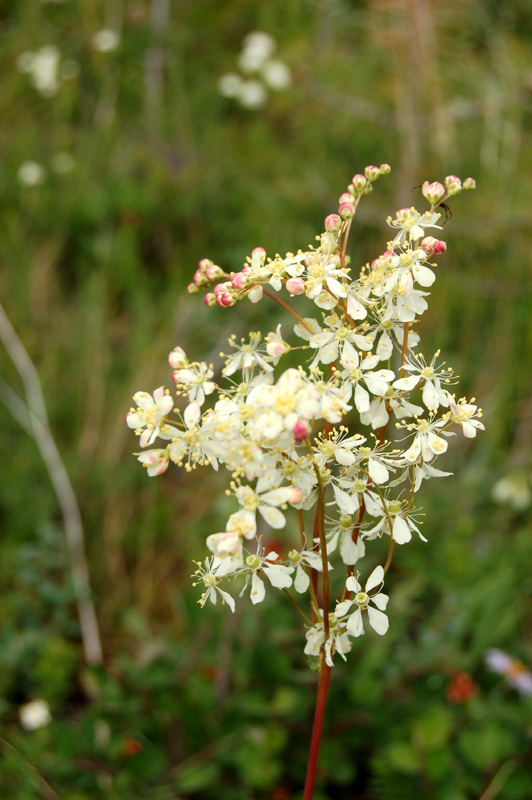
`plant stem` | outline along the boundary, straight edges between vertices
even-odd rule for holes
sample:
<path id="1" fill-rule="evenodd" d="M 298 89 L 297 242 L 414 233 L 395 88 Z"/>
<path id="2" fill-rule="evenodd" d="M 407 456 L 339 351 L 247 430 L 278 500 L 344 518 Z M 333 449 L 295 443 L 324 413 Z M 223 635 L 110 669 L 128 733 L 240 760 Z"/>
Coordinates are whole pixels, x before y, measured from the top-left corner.
<path id="1" fill-rule="evenodd" d="M 312 334 L 313 332 L 309 326 L 301 316 L 296 312 L 286 303 L 278 297 L 263 287 L 264 294 L 273 299 L 284 308 L 298 320 L 303 327 L 304 327 Z"/>
<path id="2" fill-rule="evenodd" d="M 320 675 L 311 741 L 306 778 L 303 796 L 303 800 L 312 800 L 315 779 L 325 711 L 327 699 L 327 695 L 331 671 L 325 660 L 325 655 L 323 651 L 321 652 Z"/>

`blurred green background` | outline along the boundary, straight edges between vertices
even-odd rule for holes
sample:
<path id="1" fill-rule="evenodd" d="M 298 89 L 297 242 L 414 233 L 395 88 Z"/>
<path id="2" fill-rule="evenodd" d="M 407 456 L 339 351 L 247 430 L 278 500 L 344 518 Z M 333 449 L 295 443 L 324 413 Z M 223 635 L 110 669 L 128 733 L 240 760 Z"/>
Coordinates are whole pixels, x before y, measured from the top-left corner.
<path id="1" fill-rule="evenodd" d="M 150 480 L 132 455 L 137 443 L 123 422 L 134 392 L 170 383 L 166 354 L 179 343 L 194 358 L 216 359 L 222 339 L 280 322 L 276 307 L 240 304 L 237 313 L 209 308 L 185 290 L 201 257 L 236 271 L 255 245 L 283 254 L 311 242 L 354 174 L 369 164 L 391 163 L 392 172 L 363 203 L 351 239 L 353 266 L 382 253 L 388 236 L 385 217 L 419 197 L 411 187 L 452 174 L 476 177 L 478 191 L 454 198 L 443 236 L 449 245 L 420 330 L 427 356 L 438 348 L 461 376 L 461 391 L 483 405 L 487 433 L 450 448 L 446 464 L 455 476 L 422 486 L 427 544 L 417 541 L 399 551 L 391 571 L 390 633 L 382 640 L 368 633 L 334 670 L 315 800 L 493 800 L 526 800 L 532 797 L 532 703 L 484 665 L 486 648 L 497 647 L 531 665 L 532 281 L 532 6 L 529 0 L 223 0 L 0 0 L 0 301 L 39 371 L 53 432 L 79 500 L 105 659 L 99 668 L 84 663 L 60 508 L 36 444 L 0 404 L 0 797 L 10 800 L 186 800 L 299 800 L 304 777 L 316 678 L 304 661 L 302 630 L 291 608 L 276 596 L 254 610 L 243 600 L 232 617 L 224 608 L 200 610 L 189 575 L 205 552 L 204 539 L 228 518 L 223 480 L 201 470 L 191 475 L 174 470 Z M 218 80 L 228 72 L 243 74 L 237 63 L 244 36 L 256 30 L 270 33 L 293 80 L 253 108 L 219 92 Z M 19 708 L 36 697 L 51 707 L 52 723 L 31 732 L 20 727 Z M 3 346 L 0 350 L 1 383 L 23 395 L 20 379 Z"/>

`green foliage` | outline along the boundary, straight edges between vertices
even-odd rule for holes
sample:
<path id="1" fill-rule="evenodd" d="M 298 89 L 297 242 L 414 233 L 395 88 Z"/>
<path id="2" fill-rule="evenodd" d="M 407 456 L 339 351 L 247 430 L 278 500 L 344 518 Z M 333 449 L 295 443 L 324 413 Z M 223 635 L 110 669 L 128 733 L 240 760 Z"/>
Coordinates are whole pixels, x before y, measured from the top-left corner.
<path id="1" fill-rule="evenodd" d="M 79 496 L 106 662 L 100 671 L 82 667 L 77 619 L 59 509 L 34 443 L 0 405 L 2 468 L 0 487 L 0 796 L 16 800 L 110 800 L 298 800 L 304 778 L 316 678 L 302 658 L 302 632 L 290 608 L 271 602 L 253 615 L 243 600 L 233 619 L 222 608 L 200 610 L 189 577 L 199 542 L 226 520 L 227 505 L 215 476 L 199 474 L 148 479 L 130 453 L 135 448 L 123 423 L 133 393 L 169 380 L 159 365 L 175 344 L 213 360 L 229 333 L 278 319 L 265 304 L 230 314 L 184 294 L 198 259 L 207 256 L 234 270 L 258 243 L 270 253 L 309 243 L 353 172 L 387 160 L 394 169 L 365 205 L 352 234 L 352 263 L 373 259 L 383 243 L 382 218 L 415 200 L 411 189 L 423 179 L 440 179 L 448 173 L 477 177 L 478 193 L 455 199 L 443 236 L 450 244 L 422 327 L 428 350 L 444 347 L 466 388 L 485 407 L 488 432 L 472 452 L 448 453 L 455 477 L 430 488 L 425 502 L 427 545 L 413 541 L 394 562 L 390 633 L 381 641 L 370 633 L 356 644 L 353 660 L 334 669 L 315 800 L 405 800 L 412 797 L 464 800 L 480 797 L 492 780 L 501 800 L 528 800 L 532 793 L 529 702 L 483 665 L 486 647 L 500 647 L 530 664 L 532 528 L 528 506 L 496 505 L 490 493 L 498 478 L 515 471 L 530 488 L 531 306 L 530 262 L 532 14 L 526 2 L 421 3 L 425 14 L 415 20 L 407 3 L 287 0 L 256 4 L 247 0 L 174 4 L 162 35 L 152 29 L 149 0 L 126 2 L 0 2 L 1 133 L 0 206 L 1 301 L 39 370 L 57 442 Z M 253 112 L 218 94 L 217 79 L 234 68 L 242 37 L 254 29 L 270 31 L 295 78 L 291 89 L 271 95 L 266 107 Z M 52 98 L 41 97 L 15 65 L 20 54 L 49 44 L 80 66 Z M 19 706 L 38 696 L 50 702 L 53 720 L 47 728 L 23 732 L 17 719 Z M 120 48 L 100 54 L 90 44 L 106 15 L 123 14 Z M 453 704 L 447 694 L 456 671 L 466 671 L 478 685 L 477 695 Z M 28 159 L 48 170 L 42 186 L 22 186 L 16 175 Z M 0 354 L 1 379 L 23 394 L 15 370 L 3 350 Z M 146 67 L 148 53 L 162 49 L 162 81 Z M 71 173 L 53 168 L 61 152 L 74 157 Z"/>

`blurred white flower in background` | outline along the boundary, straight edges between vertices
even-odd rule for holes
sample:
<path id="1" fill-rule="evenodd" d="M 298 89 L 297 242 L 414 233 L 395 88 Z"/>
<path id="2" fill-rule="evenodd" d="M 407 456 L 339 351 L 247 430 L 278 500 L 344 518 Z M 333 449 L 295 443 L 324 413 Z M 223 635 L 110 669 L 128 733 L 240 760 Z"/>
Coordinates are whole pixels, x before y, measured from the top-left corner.
<path id="1" fill-rule="evenodd" d="M 516 511 L 522 511 L 526 509 L 531 505 L 532 499 L 532 491 L 529 476 L 524 472 L 514 472 L 504 476 L 496 482 L 492 488 L 491 494 L 494 501 L 501 504 L 505 503 L 511 505 Z"/>
<path id="2" fill-rule="evenodd" d="M 19 708 L 19 717 L 21 725 L 25 730 L 31 731 L 48 725 L 52 719 L 48 703 L 44 700 L 40 699 L 36 699 L 25 704 Z"/>
<path id="3" fill-rule="evenodd" d="M 242 82 L 238 92 L 237 97 L 242 106 L 251 109 L 255 109 L 259 108 L 265 104 L 267 99 L 267 93 L 263 84 L 257 80 L 248 80 Z"/>
<path id="4" fill-rule="evenodd" d="M 35 161 L 25 161 L 19 167 L 17 175 L 19 183 L 25 187 L 32 187 L 41 185 L 46 180 L 46 171 L 44 167 Z"/>
<path id="5" fill-rule="evenodd" d="M 37 91 L 42 95 L 46 97 L 50 97 L 56 94 L 60 86 L 60 76 L 59 72 L 60 60 L 60 51 L 54 46 L 48 45 L 35 52 L 25 52 L 21 54 L 17 60 L 17 67 L 20 72 L 29 74 L 31 82 Z"/>
<path id="6" fill-rule="evenodd" d="M 292 82 L 292 75 L 288 66 L 278 59 L 270 59 L 276 48 L 276 42 L 268 33 L 256 31 L 247 35 L 243 42 L 243 47 L 237 59 L 238 64 L 244 76 L 253 75 L 253 78 L 244 77 L 236 73 L 226 73 L 218 80 L 218 90 L 222 96 L 236 100 L 244 107 L 250 109 L 258 109 L 266 104 L 268 97 L 268 90 L 280 91 L 288 89 Z"/>
<path id="7" fill-rule="evenodd" d="M 115 51 L 119 47 L 120 39 L 118 33 L 111 29 L 102 29 L 93 35 L 92 40 L 92 45 L 95 50 L 102 53 L 107 53 Z"/>
<path id="8" fill-rule="evenodd" d="M 292 81 L 291 73 L 288 67 L 282 62 L 278 60 L 266 62 L 262 69 L 262 75 L 264 80 L 271 89 L 278 90 L 288 89 Z"/>
<path id="9" fill-rule="evenodd" d="M 242 71 L 249 73 L 259 70 L 276 49 L 276 44 L 274 39 L 268 33 L 258 31 L 250 33 L 246 36 L 243 42 L 243 48 L 238 58 L 238 63 Z"/>
<path id="10" fill-rule="evenodd" d="M 492 671 L 505 676 L 507 683 L 525 695 L 532 695 L 532 674 L 521 661 L 513 658 L 504 652 L 493 647 L 486 652 L 486 664 Z"/>
<path id="11" fill-rule="evenodd" d="M 61 151 L 53 155 L 51 161 L 52 168 L 57 174 L 64 175 L 69 173 L 75 168 L 75 160 L 69 153 Z"/>

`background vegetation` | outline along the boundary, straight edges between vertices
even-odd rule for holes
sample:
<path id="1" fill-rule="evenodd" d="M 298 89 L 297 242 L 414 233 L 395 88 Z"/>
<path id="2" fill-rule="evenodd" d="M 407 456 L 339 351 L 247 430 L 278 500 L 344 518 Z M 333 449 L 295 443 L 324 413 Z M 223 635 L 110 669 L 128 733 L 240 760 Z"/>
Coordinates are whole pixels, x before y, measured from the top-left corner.
<path id="1" fill-rule="evenodd" d="M 353 175 L 367 164 L 390 162 L 393 172 L 364 203 L 351 242 L 352 263 L 364 263 L 381 252 L 387 237 L 384 219 L 398 207 L 413 203 L 412 186 L 453 173 L 477 178 L 478 191 L 456 198 L 444 233 L 449 245 L 422 327 L 427 355 L 440 346 L 461 377 L 463 392 L 479 398 L 488 431 L 470 447 L 462 440 L 446 461 L 456 475 L 424 489 L 427 543 L 413 542 L 394 562 L 389 636 L 358 640 L 349 663 L 335 666 L 317 800 L 524 799 L 532 797 L 532 702 L 485 668 L 485 649 L 495 646 L 531 664 L 531 437 L 532 9 L 528 0 L 271 0 L 264 4 L 247 0 L 63 0 L 0 0 L 0 298 L 39 372 L 53 430 L 79 500 L 105 659 L 100 667 L 84 663 L 60 508 L 35 443 L 0 404 L 0 581 L 0 796 L 16 800 L 189 800 L 297 800 L 304 775 L 315 679 L 304 661 L 299 621 L 276 597 L 252 613 L 243 601 L 233 617 L 224 609 L 200 610 L 190 583 L 191 559 L 202 555 L 205 537 L 226 519 L 225 499 L 211 475 L 173 472 L 150 480 L 130 453 L 136 445 L 123 420 L 133 393 L 169 382 L 165 356 L 174 345 L 216 362 L 221 340 L 275 317 L 276 309 L 239 306 L 239 314 L 208 308 L 184 292 L 200 257 L 236 270 L 255 245 L 283 253 L 311 241 Z M 271 93 L 264 107 L 250 110 L 219 94 L 218 77 L 234 69 L 243 37 L 254 29 L 269 32 L 294 78 L 291 88 Z M 20 66 L 20 54 L 49 45 L 59 48 L 63 77 L 51 97 L 40 94 Z M 36 696 L 50 702 L 51 725 L 29 732 L 20 727 L 18 708 Z M 1 382 L 22 394 L 19 376 L 3 348 L 0 355 Z M 119 46 L 107 53 L 95 48 L 93 36 L 103 28 L 119 32 Z M 25 186 L 20 166 L 34 160 L 47 171 L 38 185 Z M 507 501 L 496 504 L 492 491 L 505 477 Z M 469 691 L 457 691 L 458 671 L 470 675 Z"/>

